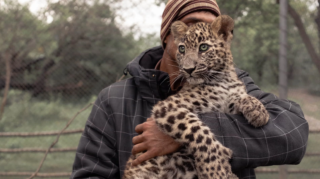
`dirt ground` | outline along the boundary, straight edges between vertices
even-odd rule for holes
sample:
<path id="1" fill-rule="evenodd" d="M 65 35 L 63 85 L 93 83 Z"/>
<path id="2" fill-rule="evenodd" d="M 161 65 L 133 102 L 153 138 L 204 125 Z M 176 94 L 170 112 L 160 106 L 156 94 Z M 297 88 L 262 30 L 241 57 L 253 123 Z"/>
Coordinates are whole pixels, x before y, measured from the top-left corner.
<path id="1" fill-rule="evenodd" d="M 289 98 L 292 98 L 293 100 L 297 100 L 297 101 L 301 106 L 304 112 L 305 116 L 305 117 L 309 123 L 309 127 L 311 130 L 314 129 L 320 129 L 320 117 L 319 119 L 320 113 L 320 96 L 311 95 L 311 94 L 306 91 L 308 90 L 302 89 L 290 89 L 289 92 Z"/>
<path id="2" fill-rule="evenodd" d="M 320 120 L 316 119 L 313 117 L 305 115 L 305 117 L 309 124 L 309 129 L 311 130 L 320 129 Z"/>

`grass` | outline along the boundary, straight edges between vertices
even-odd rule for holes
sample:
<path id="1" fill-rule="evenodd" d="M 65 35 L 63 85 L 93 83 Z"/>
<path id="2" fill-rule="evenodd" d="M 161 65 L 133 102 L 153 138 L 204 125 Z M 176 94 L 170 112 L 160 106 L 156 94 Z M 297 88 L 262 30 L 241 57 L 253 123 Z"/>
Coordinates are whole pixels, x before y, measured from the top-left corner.
<path id="1" fill-rule="evenodd" d="M 75 114 L 89 103 L 94 101 L 93 97 L 90 101 L 79 103 L 67 103 L 58 99 L 56 100 L 44 101 L 32 99 L 29 93 L 15 91 L 11 91 L 9 95 L 9 100 L 2 119 L 0 122 L 0 132 L 30 132 L 53 131 L 60 131 Z M 37 168 L 45 153 L 0 153 L 0 172 L 11 172 L 15 171 L 20 172 L 34 172 Z M 36 148 L 47 149 L 56 138 L 56 136 L 50 136 L 46 137 L 35 137 L 21 138 L 15 137 L 1 138 L 0 148 L 12 149 L 27 148 Z M 45 162 L 40 172 L 71 172 L 75 154 L 75 152 L 67 152 L 65 153 L 49 153 Z M 54 148 L 60 148 L 77 147 L 81 134 L 73 134 L 71 135 L 65 135 L 61 136 L 59 141 Z M 89 108 L 78 116 L 68 129 L 78 129 L 83 128 L 91 110 Z M 25 177 L 0 177 L 6 179 L 27 178 Z"/>
<path id="2" fill-rule="evenodd" d="M 9 103 L 6 107 L 3 118 L 0 122 L 0 132 L 23 132 L 56 131 L 60 130 L 66 125 L 67 121 L 73 117 L 76 113 L 90 102 L 94 101 L 95 97 L 85 102 L 77 103 L 70 103 L 56 99 L 57 100 L 44 101 L 33 99 L 28 93 L 16 91 L 11 91 L 9 97 Z M 45 153 L 0 153 L 0 172 L 10 172 L 14 171 L 25 172 L 34 172 L 38 166 Z M 19 148 L 41 148 L 45 149 L 49 147 L 51 143 L 55 140 L 55 136 L 49 137 L 39 137 L 19 138 L 15 137 L 5 138 L 0 138 L 0 148 L 18 149 Z M 71 172 L 75 154 L 74 152 L 67 152 L 65 153 L 50 153 L 47 158 L 40 172 Z M 306 115 L 311 116 L 320 120 L 320 97 L 308 95 L 305 91 L 294 90 L 290 92 L 289 98 L 301 105 Z M 55 148 L 77 147 L 81 134 L 62 135 Z M 320 157 L 305 157 L 299 166 L 289 166 L 290 169 L 320 169 Z M 313 134 L 309 136 L 307 152 L 320 152 L 320 134 Z M 68 129 L 76 129 L 83 128 L 91 110 L 89 109 L 80 114 Z M 289 179 L 316 179 L 320 178 L 319 174 L 289 174 Z M 257 179 L 268 179 L 279 178 L 277 174 L 257 174 Z M 18 179 L 27 177 L 1 177 L 1 179 Z M 269 88 L 265 91 L 276 93 L 277 88 Z M 277 168 L 276 165 L 271 168 Z"/>

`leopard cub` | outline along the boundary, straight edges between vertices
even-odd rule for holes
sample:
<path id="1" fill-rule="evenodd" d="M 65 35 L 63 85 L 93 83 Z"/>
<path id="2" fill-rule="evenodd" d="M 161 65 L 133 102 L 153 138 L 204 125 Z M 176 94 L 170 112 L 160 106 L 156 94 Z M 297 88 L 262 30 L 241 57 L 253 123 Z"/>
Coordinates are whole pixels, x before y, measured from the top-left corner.
<path id="1" fill-rule="evenodd" d="M 228 16 L 220 16 L 212 23 L 208 23 L 200 22 L 189 27 L 181 21 L 177 21 L 171 25 L 171 32 L 178 47 L 176 58 L 179 69 L 180 77 L 186 78 L 186 83 L 183 87 L 180 92 L 167 98 L 168 99 L 159 102 L 153 107 L 152 116 L 161 131 L 169 135 L 183 146 L 178 152 L 169 155 L 156 157 L 134 167 L 130 163 L 141 154 L 132 155 L 127 163 L 126 169 L 124 173 L 124 179 L 193 179 L 197 178 L 206 179 L 210 178 L 215 179 L 225 179 L 238 178 L 232 173 L 229 160 L 232 156 L 232 151 L 221 144 L 207 126 L 198 118 L 197 114 L 211 112 L 220 112 L 232 114 L 243 114 L 250 124 L 256 127 L 264 125 L 268 122 L 269 116 L 265 108 L 261 102 L 255 98 L 247 94 L 245 86 L 237 77 L 233 63 L 233 58 L 230 50 L 230 46 L 233 35 L 234 21 Z"/>

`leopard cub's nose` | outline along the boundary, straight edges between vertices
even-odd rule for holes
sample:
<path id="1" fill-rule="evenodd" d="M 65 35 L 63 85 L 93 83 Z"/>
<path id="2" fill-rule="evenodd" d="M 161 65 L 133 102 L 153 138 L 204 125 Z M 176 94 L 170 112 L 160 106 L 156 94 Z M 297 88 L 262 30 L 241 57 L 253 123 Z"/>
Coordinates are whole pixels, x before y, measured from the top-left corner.
<path id="1" fill-rule="evenodd" d="M 184 67 L 184 71 L 185 71 L 189 74 L 191 75 L 192 73 L 196 68 L 196 67 L 192 68 L 186 69 Z"/>

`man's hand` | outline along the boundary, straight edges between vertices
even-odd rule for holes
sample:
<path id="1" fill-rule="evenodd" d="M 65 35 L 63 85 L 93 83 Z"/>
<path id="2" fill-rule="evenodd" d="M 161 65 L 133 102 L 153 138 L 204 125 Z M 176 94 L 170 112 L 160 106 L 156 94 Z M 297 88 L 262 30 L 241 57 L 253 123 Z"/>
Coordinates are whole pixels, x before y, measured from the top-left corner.
<path id="1" fill-rule="evenodd" d="M 132 163 L 134 166 L 154 157 L 163 155 L 170 154 L 177 151 L 180 147 L 180 144 L 177 142 L 172 138 L 161 131 L 158 128 L 155 122 L 152 118 L 148 118 L 146 122 L 136 126 L 135 131 L 140 134 L 132 139 L 134 145 L 132 150 L 132 154 L 135 154 L 146 151 L 146 152 L 141 155 L 135 160 Z"/>

